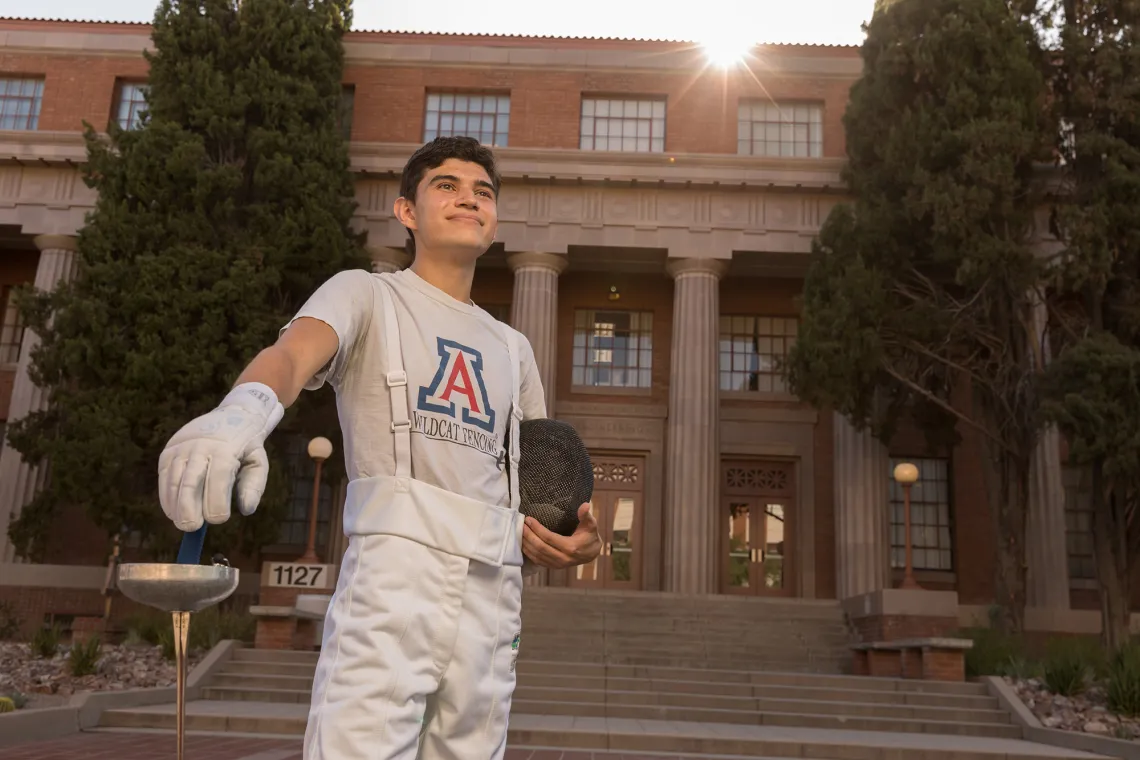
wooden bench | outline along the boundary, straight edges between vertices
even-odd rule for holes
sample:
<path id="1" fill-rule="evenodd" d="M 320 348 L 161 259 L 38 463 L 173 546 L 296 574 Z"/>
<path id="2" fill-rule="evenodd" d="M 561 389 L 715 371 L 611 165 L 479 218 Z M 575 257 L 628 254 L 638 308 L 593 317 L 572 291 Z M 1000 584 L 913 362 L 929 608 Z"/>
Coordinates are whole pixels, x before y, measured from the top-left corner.
<path id="1" fill-rule="evenodd" d="M 863 643 L 852 645 L 855 661 L 854 671 L 856 675 L 961 682 L 965 681 L 965 652 L 974 646 L 971 639 L 939 637 L 928 637 Z"/>

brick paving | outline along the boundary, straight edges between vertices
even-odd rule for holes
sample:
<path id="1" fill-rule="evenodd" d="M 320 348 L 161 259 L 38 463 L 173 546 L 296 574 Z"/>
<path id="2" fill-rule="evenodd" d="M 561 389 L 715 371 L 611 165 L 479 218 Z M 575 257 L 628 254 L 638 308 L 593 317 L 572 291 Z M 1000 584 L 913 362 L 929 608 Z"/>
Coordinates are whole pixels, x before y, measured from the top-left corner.
<path id="1" fill-rule="evenodd" d="M 0 756 L 5 760 L 168 760 L 175 757 L 175 738 L 173 734 L 154 732 L 89 732 L 55 740 L 36 742 L 0 748 Z M 199 735 L 189 734 L 185 740 L 185 756 L 187 760 L 301 760 L 300 742 L 295 739 L 284 739 Z M 700 760 L 700 756 L 662 755 L 535 749 L 508 749 L 504 760 Z"/>

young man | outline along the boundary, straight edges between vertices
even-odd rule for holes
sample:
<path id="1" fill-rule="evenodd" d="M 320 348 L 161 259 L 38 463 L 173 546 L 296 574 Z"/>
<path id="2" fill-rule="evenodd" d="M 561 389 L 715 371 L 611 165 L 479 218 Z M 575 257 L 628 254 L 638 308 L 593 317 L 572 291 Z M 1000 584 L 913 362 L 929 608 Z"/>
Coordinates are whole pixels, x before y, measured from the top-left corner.
<path id="1" fill-rule="evenodd" d="M 230 517 L 230 491 L 236 486 L 238 510 L 251 515 L 264 491 L 268 465 L 262 444 L 301 391 L 330 383 L 336 390 L 349 479 L 343 522 L 349 540 L 325 624 L 304 745 L 305 760 L 499 760 L 504 752 L 519 644 L 523 561 L 556 569 L 593 561 L 601 549 L 597 526 L 586 504 L 580 508 L 581 527 L 570 537 L 557 536 L 519 514 L 516 482 L 518 446 L 503 448 L 517 436 L 519 420 L 546 416 L 544 397 L 531 347 L 525 337 L 491 317 L 469 300 L 475 264 L 495 239 L 500 178 L 491 151 L 470 138 L 438 138 L 417 151 L 406 164 L 394 212 L 414 241 L 415 259 L 409 270 L 380 276 L 360 270 L 341 272 L 324 283 L 281 331 L 278 341 L 251 361 L 219 408 L 189 423 L 173 437 L 160 457 L 159 492 L 164 512 L 185 532 Z"/>

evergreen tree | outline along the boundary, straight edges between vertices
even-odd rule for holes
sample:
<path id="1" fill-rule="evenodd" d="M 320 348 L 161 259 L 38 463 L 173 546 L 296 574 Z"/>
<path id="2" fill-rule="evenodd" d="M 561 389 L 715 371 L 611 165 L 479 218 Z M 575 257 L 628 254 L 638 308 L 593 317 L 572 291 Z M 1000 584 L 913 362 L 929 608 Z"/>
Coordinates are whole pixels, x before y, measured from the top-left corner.
<path id="1" fill-rule="evenodd" d="M 1057 259 L 1052 331 L 1057 357 L 1045 378 L 1045 412 L 1069 441 L 1069 460 L 1090 474 L 1095 554 L 1101 593 L 1104 641 L 1113 652 L 1130 639 L 1129 611 L 1135 558 L 1140 550 L 1140 352 L 1140 51 L 1137 44 L 1140 3 L 1135 0 L 1060 0 L 1054 8 L 1061 20 L 1054 81 L 1056 114 L 1064 128 L 1059 149 L 1063 183 L 1054 224 L 1064 247 Z"/>
<path id="2" fill-rule="evenodd" d="M 275 341 L 278 330 L 318 285 L 340 269 L 368 267 L 359 237 L 349 227 L 356 201 L 341 124 L 343 35 L 350 25 L 349 0 L 161 0 L 154 19 L 146 115 L 140 128 L 124 131 L 113 125 L 105 138 L 86 123 L 88 157 L 84 179 L 99 195 L 80 235 L 77 277 L 52 294 L 20 299 L 30 327 L 43 338 L 33 358 L 32 380 L 49 391 L 50 408 L 21 419 L 10 431 L 12 444 L 27 460 L 50 462 L 50 483 L 8 528 L 18 552 L 33 558 L 41 555 L 63 505 L 78 504 L 106 531 L 140 530 L 153 558 L 171 557 L 180 536 L 161 511 L 156 492 L 158 454 L 168 439 L 182 424 L 214 407 L 256 352 Z M 282 454 L 288 431 L 335 436 L 336 420 L 327 390 L 303 396 L 267 443 L 272 477 L 257 515 L 209 530 L 207 550 L 253 550 L 276 537 L 275 514 L 286 498 L 288 473 Z"/>
<path id="3" fill-rule="evenodd" d="M 821 229 L 805 284 L 801 331 L 787 363 L 791 385 L 804 400 L 835 410 L 887 441 L 902 415 L 917 416 L 935 446 L 947 448 L 966 425 L 979 432 L 990 507 L 1000 539 L 996 567 L 998 598 L 1008 630 L 1021 628 L 1024 608 L 1024 545 L 1029 465 L 1037 433 L 1036 369 L 1039 365 L 1032 316 L 1033 292 L 1040 270 L 1029 245 L 1035 204 L 1034 166 L 1047 144 L 1043 78 L 1034 31 L 1005 0 L 902 0 L 873 15 L 862 50 L 865 72 L 851 90 L 845 122 L 849 162 L 843 174 L 854 202 L 836 206 Z"/>

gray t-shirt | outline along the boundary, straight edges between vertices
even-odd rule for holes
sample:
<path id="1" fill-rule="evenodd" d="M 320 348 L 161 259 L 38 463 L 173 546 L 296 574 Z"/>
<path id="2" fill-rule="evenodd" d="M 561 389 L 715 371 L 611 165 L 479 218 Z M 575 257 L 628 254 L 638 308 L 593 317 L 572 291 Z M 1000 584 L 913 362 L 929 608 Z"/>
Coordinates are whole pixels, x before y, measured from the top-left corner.
<path id="1" fill-rule="evenodd" d="M 509 487 L 504 450 L 510 416 L 511 374 L 504 330 L 513 330 L 473 304 L 460 302 L 408 270 L 384 275 L 353 269 L 336 274 L 319 287 L 281 332 L 299 317 L 313 317 L 331 326 L 339 338 L 339 349 L 331 361 L 306 383 L 305 388 L 314 391 L 327 382 L 335 388 L 348 477 L 353 480 L 394 473 L 394 438 L 391 428 L 391 401 L 385 378 L 387 370 L 384 315 L 377 291 L 381 279 L 388 283 L 400 330 L 411 426 L 412 476 L 421 481 L 493 505 L 510 507 Z M 547 414 L 541 381 L 529 341 L 518 331 L 520 404 L 524 419 L 544 418 Z"/>

